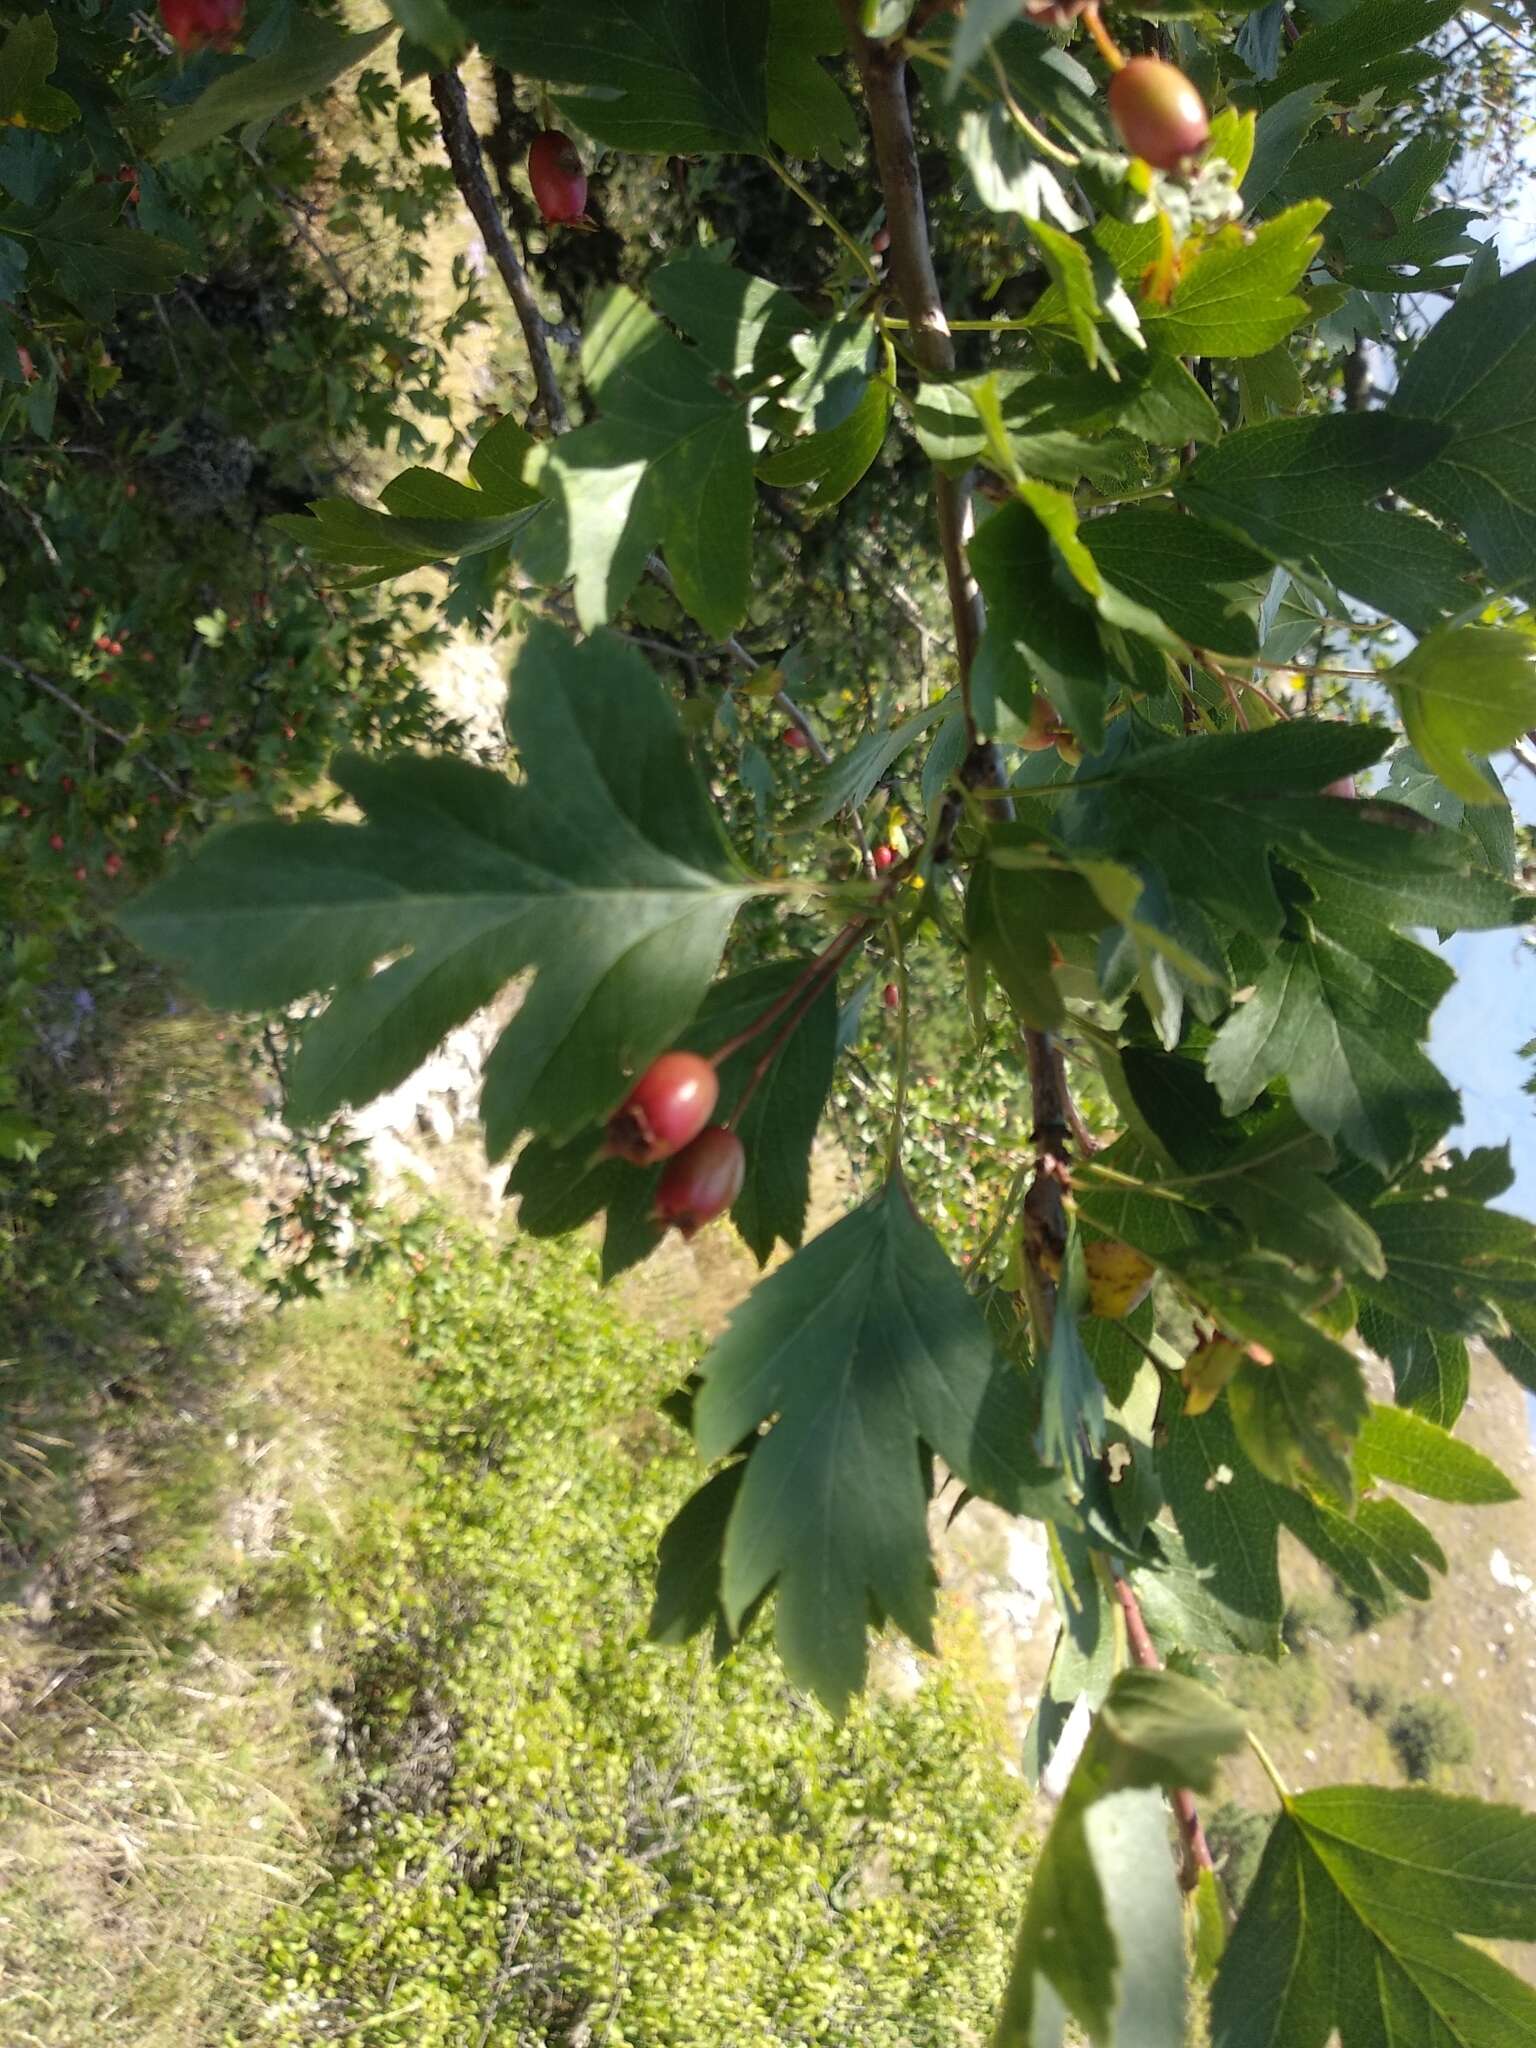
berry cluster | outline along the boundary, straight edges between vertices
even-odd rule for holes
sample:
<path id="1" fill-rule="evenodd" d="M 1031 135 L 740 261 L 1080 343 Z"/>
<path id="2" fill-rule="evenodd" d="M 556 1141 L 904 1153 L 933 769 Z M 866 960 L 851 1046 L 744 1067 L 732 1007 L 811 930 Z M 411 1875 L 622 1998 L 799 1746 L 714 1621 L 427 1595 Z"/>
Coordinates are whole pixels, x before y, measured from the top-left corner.
<path id="1" fill-rule="evenodd" d="M 657 1221 L 676 1226 L 686 1239 L 730 1209 L 742 1189 L 745 1173 L 745 1150 L 733 1130 L 708 1123 L 718 1101 L 719 1083 L 715 1065 L 698 1054 L 673 1050 L 655 1059 L 610 1121 L 605 1148 L 608 1154 L 641 1166 L 670 1161 L 658 1184 L 653 1212 Z"/>

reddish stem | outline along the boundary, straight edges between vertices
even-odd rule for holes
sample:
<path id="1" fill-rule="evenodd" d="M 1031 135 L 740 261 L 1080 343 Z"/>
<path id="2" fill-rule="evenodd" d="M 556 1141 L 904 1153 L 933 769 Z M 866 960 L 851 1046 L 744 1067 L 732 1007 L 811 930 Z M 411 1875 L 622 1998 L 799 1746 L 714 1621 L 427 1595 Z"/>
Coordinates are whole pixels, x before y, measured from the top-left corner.
<path id="1" fill-rule="evenodd" d="M 749 1025 L 726 1042 L 709 1057 L 716 1069 L 758 1036 L 794 1005 L 808 987 L 821 979 L 829 963 L 836 965 L 866 927 L 868 919 L 858 918 L 843 927 L 820 953 L 813 957 L 786 990 Z"/>
<path id="2" fill-rule="evenodd" d="M 828 980 L 834 979 L 844 960 L 863 933 L 865 921 L 859 920 L 845 929 L 814 964 L 814 971 L 798 978 L 796 985 L 787 994 L 789 1000 L 800 998 L 755 1064 L 746 1086 L 726 1122 L 725 1128 L 734 1129 L 778 1056 L 798 1028 Z M 773 1017 L 781 1013 L 786 1006 L 786 999 L 781 999 L 741 1042 L 757 1035 Z"/>
<path id="3" fill-rule="evenodd" d="M 1202 1871 L 1214 1871 L 1214 1864 L 1193 1795 L 1186 1787 L 1172 1791 L 1171 1801 L 1179 1829 L 1183 1848 L 1181 1882 L 1185 1890 L 1195 1890 Z M 1113 1581 L 1115 1594 L 1125 1619 L 1128 1641 L 1134 1663 L 1141 1669 L 1161 1670 L 1162 1664 L 1148 1630 L 1133 1588 L 1128 1579 L 1116 1573 Z"/>

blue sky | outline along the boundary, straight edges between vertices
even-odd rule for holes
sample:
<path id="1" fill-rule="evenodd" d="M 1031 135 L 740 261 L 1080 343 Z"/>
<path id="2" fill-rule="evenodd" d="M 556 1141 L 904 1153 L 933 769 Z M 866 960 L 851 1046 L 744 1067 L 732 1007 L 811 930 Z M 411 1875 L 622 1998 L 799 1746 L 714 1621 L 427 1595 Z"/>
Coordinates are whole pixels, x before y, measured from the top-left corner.
<path id="1" fill-rule="evenodd" d="M 1522 944 L 1517 933 L 1460 933 L 1443 950 L 1460 978 L 1435 1017 L 1430 1053 L 1462 1093 L 1464 1121 L 1455 1142 L 1469 1144 L 1510 1142 L 1517 1179 L 1501 1204 L 1536 1220 L 1536 1099 L 1522 1091 L 1532 1065 L 1518 1057 L 1519 1048 L 1536 1035 L 1536 951 Z M 1528 140 L 1523 154 L 1529 170 L 1516 217 L 1497 226 L 1496 235 L 1505 269 L 1536 258 L 1536 140 Z M 1536 776 L 1506 757 L 1497 764 L 1517 816 L 1525 823 L 1536 823 Z"/>

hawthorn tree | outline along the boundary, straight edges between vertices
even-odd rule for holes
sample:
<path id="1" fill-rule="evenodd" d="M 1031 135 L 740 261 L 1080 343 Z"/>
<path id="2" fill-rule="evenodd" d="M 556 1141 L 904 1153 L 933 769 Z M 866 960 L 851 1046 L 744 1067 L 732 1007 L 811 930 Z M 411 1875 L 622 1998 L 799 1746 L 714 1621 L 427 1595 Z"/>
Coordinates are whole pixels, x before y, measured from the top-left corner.
<path id="1" fill-rule="evenodd" d="M 1459 1105 L 1423 1047 L 1452 975 L 1422 934 L 1525 924 L 1511 815 L 1490 758 L 1536 724 L 1536 265 L 1506 275 L 1443 192 L 1458 146 L 1417 111 L 1442 86 L 1457 15 L 1447 0 L 1214 9 L 1168 0 L 1101 15 L 1080 0 L 393 0 L 393 20 L 359 35 L 305 11 L 178 0 L 162 19 L 206 81 L 132 106 L 155 150 L 209 146 L 343 80 L 396 31 L 401 75 L 427 79 L 445 154 L 525 339 L 534 400 L 478 438 L 464 478 L 409 468 L 371 505 L 338 497 L 282 522 L 319 568 L 355 585 L 446 562 L 462 588 L 520 606 L 503 768 L 422 752 L 341 756 L 331 774 L 357 821 L 312 812 L 227 829 L 133 906 L 126 927 L 216 1004 L 267 1012 L 324 995 L 291 1069 L 290 1113 L 309 1123 L 400 1083 L 450 1029 L 522 976 L 524 996 L 486 1068 L 482 1117 L 528 1229 L 553 1235 L 603 1219 L 608 1274 L 724 1213 L 769 1272 L 673 1402 L 712 1470 L 661 1544 L 653 1634 L 664 1643 L 772 1628 L 789 1675 L 839 1713 L 864 1682 L 872 1627 L 933 1646 L 932 1516 L 977 1496 L 1048 1524 L 1063 1628 L 1027 1751 L 1058 1797 L 1023 1916 L 997 2041 L 1175 2048 L 1206 1991 L 1218 2047 L 1536 2042 L 1536 1994 L 1479 1943 L 1536 1937 L 1536 1821 L 1422 1788 L 1289 1791 L 1235 1924 L 1214 1878 L 1197 1807 L 1228 1753 L 1261 1740 L 1200 1677 L 1211 1655 L 1278 1655 L 1284 1529 L 1368 1607 L 1427 1595 L 1446 1560 L 1402 1493 L 1471 1504 L 1510 1498 L 1505 1475 L 1455 1435 L 1474 1339 L 1536 1388 L 1536 1241 L 1503 1209 L 1508 1153 L 1447 1147 Z M 815 231 L 817 276 L 746 267 L 700 203 L 688 238 L 585 305 L 576 361 L 505 221 L 460 72 L 473 53 L 531 129 L 527 190 L 549 226 L 538 275 L 578 255 L 624 168 L 781 194 Z M 991 1213 L 958 1265 L 928 1223 L 904 1157 L 916 983 L 1018 1072 L 1022 1169 L 985 1182 Z M 852 686 L 841 597 L 809 569 L 852 505 L 917 479 L 926 507 L 882 553 L 891 640 L 914 621 L 938 689 Z M 871 985 L 894 1030 L 882 1175 L 867 1200 L 805 1244 L 809 1154 L 835 1071 Z M 13 123 L 45 134 L 69 122 L 49 18 L 31 13 L 3 46 Z M 13 197 L 0 239 L 33 290 L 77 258 Z M 70 59 L 114 76 L 105 30 Z M 1394 1401 L 1370 1397 L 1366 1353 L 1390 1370 Z"/>

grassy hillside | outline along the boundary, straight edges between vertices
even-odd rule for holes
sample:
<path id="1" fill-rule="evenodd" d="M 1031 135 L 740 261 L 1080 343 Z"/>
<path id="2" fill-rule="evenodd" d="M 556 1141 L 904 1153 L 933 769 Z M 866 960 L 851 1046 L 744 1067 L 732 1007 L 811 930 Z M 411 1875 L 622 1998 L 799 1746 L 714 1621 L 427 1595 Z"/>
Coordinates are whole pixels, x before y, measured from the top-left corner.
<path id="1" fill-rule="evenodd" d="M 4 1449 L 8 1583 L 0 1792 L 0 2038 L 21 2048 L 76 2048 L 108 2031 L 128 2048 L 204 2048 L 349 2040 L 454 2048 L 545 2040 L 746 2045 L 850 2037 L 891 2044 L 981 2039 L 1023 1888 L 1026 1794 L 1004 1759 L 989 1699 L 972 1696 L 963 1668 L 867 1703 L 840 1729 L 788 1691 L 769 1649 L 751 1645 L 716 1676 L 703 1652 L 643 1642 L 656 1536 L 693 1483 L 692 1453 L 652 1404 L 684 1375 L 691 1354 L 599 1295 L 584 1251 L 512 1245 L 441 1219 L 407 1228 L 374 1276 L 274 1316 L 238 1274 L 265 1212 L 245 1137 L 255 1110 L 202 1020 L 167 1019 L 148 1001 L 119 1014 L 125 1037 L 75 1059 L 56 1178 L 73 1196 L 50 1238 L 57 1261 L 6 1344 L 26 1389 Z"/>

